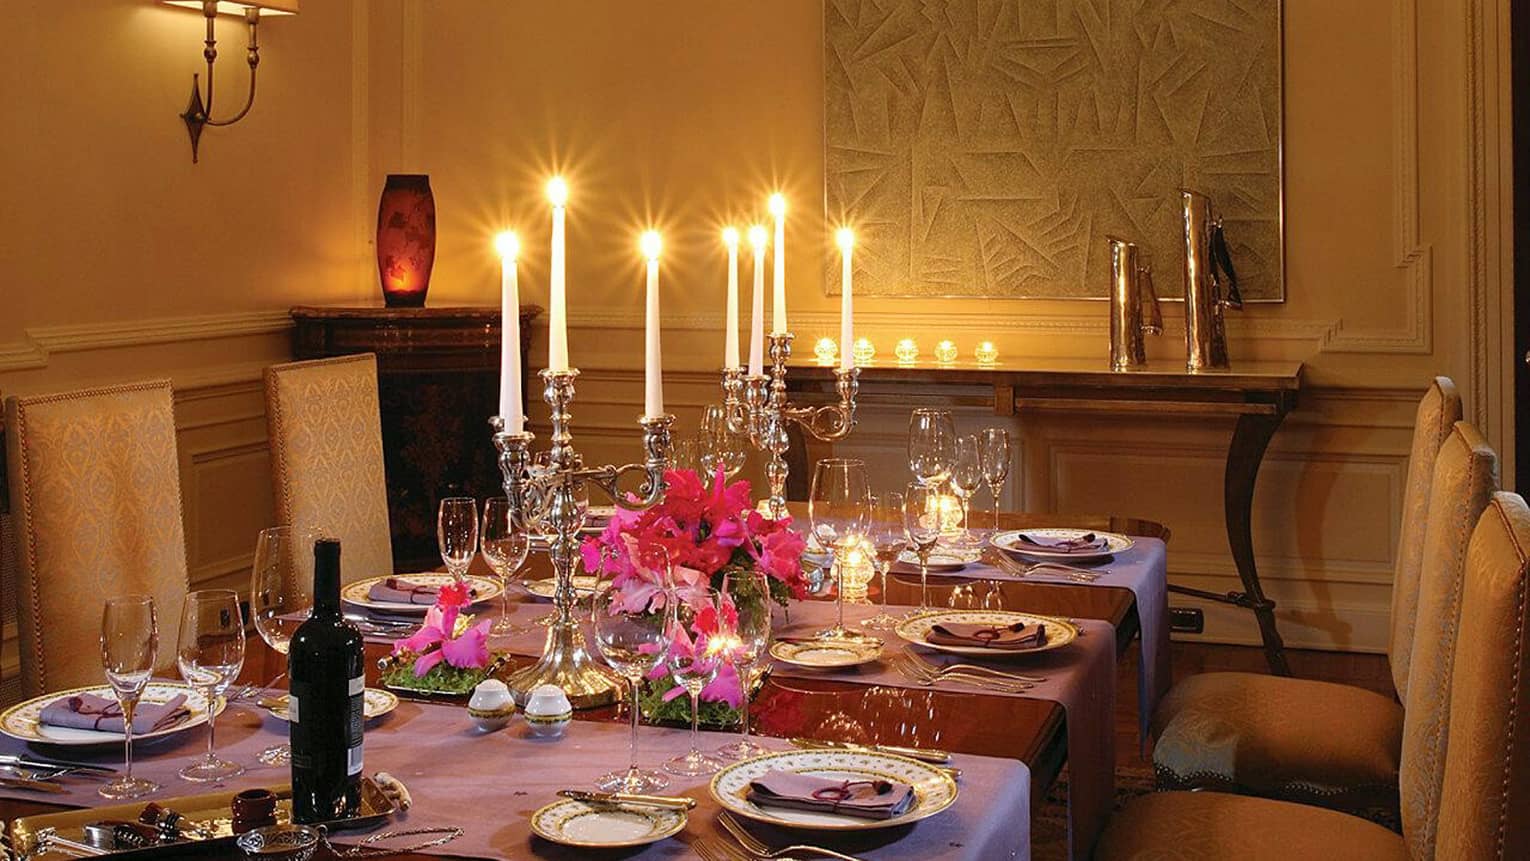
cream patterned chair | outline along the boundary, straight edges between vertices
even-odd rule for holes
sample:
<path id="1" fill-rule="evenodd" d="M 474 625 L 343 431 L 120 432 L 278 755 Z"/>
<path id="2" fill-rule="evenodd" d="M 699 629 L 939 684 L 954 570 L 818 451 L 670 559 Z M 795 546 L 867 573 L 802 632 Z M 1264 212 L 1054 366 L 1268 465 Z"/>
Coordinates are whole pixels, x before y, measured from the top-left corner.
<path id="1" fill-rule="evenodd" d="M 394 573 L 382 445 L 376 359 L 371 353 L 270 366 L 265 372 L 267 415 L 278 522 L 304 530 L 317 530 L 342 542 L 344 581 Z"/>
<path id="2" fill-rule="evenodd" d="M 1339 858 L 1468 861 L 1530 858 L 1530 646 L 1530 510 L 1518 494 L 1497 493 L 1471 535 L 1460 600 L 1461 637 L 1451 664 L 1447 748 L 1442 760 L 1421 761 L 1410 747 L 1403 758 L 1403 809 L 1427 810 L 1415 787 L 1442 785 L 1436 812 L 1425 814 L 1436 843 L 1432 846 L 1420 839 L 1421 820 L 1405 818 L 1402 835 L 1360 818 L 1317 807 L 1216 792 L 1161 792 L 1134 800 L 1112 818 L 1095 849 L 1096 860 L 1141 859 L 1284 861 Z"/>
<path id="3" fill-rule="evenodd" d="M 6 402 L 7 443 L 12 509 L 19 541 L 20 580 L 18 614 L 23 690 L 26 695 L 103 681 L 98 643 L 104 597 L 141 592 L 154 596 L 160 626 L 162 663 L 169 665 L 180 611 L 188 585 L 172 392 L 167 380 L 32 397 L 10 397 Z"/>
<path id="4" fill-rule="evenodd" d="M 1161 788 L 1211 788 L 1319 805 L 1365 815 L 1388 824 L 1397 823 L 1399 771 L 1405 734 L 1421 737 L 1440 719 L 1441 697 L 1432 677 L 1419 692 L 1410 690 L 1405 707 L 1384 696 L 1352 686 L 1255 674 L 1211 673 L 1190 677 L 1167 696 L 1154 722 L 1157 736 L 1153 757 Z M 1497 456 L 1472 426 L 1459 421 L 1436 455 L 1420 559 L 1421 615 L 1431 635 L 1414 644 L 1414 678 L 1442 676 L 1452 653 L 1456 614 L 1453 597 L 1458 587 L 1470 532 L 1497 485 Z"/>

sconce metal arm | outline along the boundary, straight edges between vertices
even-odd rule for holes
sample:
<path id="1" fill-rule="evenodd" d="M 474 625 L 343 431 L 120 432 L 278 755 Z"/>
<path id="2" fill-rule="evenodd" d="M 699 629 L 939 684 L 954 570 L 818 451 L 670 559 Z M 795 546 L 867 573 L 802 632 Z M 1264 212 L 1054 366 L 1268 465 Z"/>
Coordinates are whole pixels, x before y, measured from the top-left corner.
<path id="1" fill-rule="evenodd" d="M 204 55 L 208 85 L 205 100 L 201 92 L 200 75 L 194 73 L 192 93 L 186 109 L 180 116 L 187 126 L 191 141 L 194 163 L 198 162 L 200 137 L 204 126 L 228 126 L 242 120 L 252 109 L 256 94 L 257 72 L 259 61 L 258 26 L 260 11 L 258 7 L 248 7 L 245 12 L 245 20 L 248 26 L 247 63 L 250 70 L 250 80 L 246 102 L 240 111 L 229 118 L 218 120 L 212 117 L 214 94 L 214 72 L 217 55 L 215 28 L 217 0 L 204 0 L 203 9 L 206 25 L 204 44 Z"/>

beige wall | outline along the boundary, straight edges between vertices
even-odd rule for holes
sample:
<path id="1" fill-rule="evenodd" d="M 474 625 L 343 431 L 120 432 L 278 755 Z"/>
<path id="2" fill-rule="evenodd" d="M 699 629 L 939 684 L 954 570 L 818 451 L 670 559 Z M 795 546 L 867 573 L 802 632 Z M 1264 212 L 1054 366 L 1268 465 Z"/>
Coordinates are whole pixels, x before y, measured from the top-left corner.
<path id="1" fill-rule="evenodd" d="M 177 113 L 198 60 L 198 16 L 133 0 L 96 0 L 78 4 L 31 4 L 8 23 L 27 36 L 0 64 L 3 110 L 37 131 L 0 138 L 0 160 L 25 207 L 0 210 L 5 315 L 0 317 L 0 392 L 168 373 L 179 381 L 192 561 L 209 578 L 241 567 L 253 529 L 269 516 L 256 368 L 285 354 L 281 310 L 295 301 L 351 301 L 372 296 L 369 236 L 376 192 L 386 172 L 429 172 L 441 215 L 433 304 L 495 302 L 496 267 L 488 237 L 507 225 L 523 232 L 525 299 L 545 302 L 546 221 L 540 186 L 553 168 L 569 176 L 572 360 L 583 368 L 575 430 L 592 459 L 634 456 L 640 395 L 641 283 L 635 235 L 649 223 L 664 229 L 667 397 L 687 421 L 715 394 L 723 279 L 717 228 L 757 212 L 766 189 L 781 186 L 794 203 L 788 238 L 792 314 L 801 342 L 834 332 L 836 303 L 823 295 L 821 21 L 820 0 L 751 4 L 693 0 L 561 3 L 412 0 L 315 2 L 264 29 L 261 97 L 250 120 L 206 136 L 202 165 L 191 166 Z M 1260 487 L 1255 543 L 1294 642 L 1380 649 L 1413 400 L 1431 373 L 1456 375 L 1490 435 L 1501 435 L 1496 368 L 1470 334 L 1472 321 L 1492 318 L 1499 284 L 1501 97 L 1496 85 L 1499 6 L 1486 0 L 1286 0 L 1288 303 L 1251 309 L 1233 321 L 1233 356 L 1307 360 L 1309 393 L 1273 446 Z M 1219 590 L 1233 587 L 1220 517 L 1220 468 L 1228 427 L 1165 418 L 1114 422 L 1052 414 L 1026 419 L 1010 503 L 1040 510 L 1113 510 L 1164 520 L 1176 531 L 1171 562 L 1175 581 Z M 996 341 L 1006 356 L 1102 354 L 1105 308 L 1097 303 L 883 300 L 863 303 L 857 320 L 885 352 L 898 336 Z M 896 467 L 903 416 L 871 409 L 847 448 Z M 219 109 L 242 95 L 242 35 L 226 23 Z M 1241 615 L 1212 614 L 1212 636 L 1247 641 L 1254 629 Z M 1165 358 L 1178 354 L 1172 330 L 1152 348 Z"/>

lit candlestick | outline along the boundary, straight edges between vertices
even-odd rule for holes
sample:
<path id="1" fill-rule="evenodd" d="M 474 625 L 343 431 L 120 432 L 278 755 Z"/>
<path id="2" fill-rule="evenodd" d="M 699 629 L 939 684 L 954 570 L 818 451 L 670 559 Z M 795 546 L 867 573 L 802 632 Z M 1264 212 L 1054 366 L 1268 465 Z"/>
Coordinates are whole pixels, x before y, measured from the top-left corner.
<path id="1" fill-rule="evenodd" d="M 548 182 L 547 193 L 552 206 L 552 239 L 550 269 L 550 281 L 548 369 L 552 371 L 567 371 L 569 367 L 568 360 L 566 312 L 565 209 L 568 194 L 567 185 L 561 177 L 554 177 Z"/>
<path id="2" fill-rule="evenodd" d="M 748 372 L 750 376 L 763 376 L 764 332 L 764 252 L 767 241 L 767 235 L 763 226 L 755 225 L 749 229 L 749 239 L 754 251 L 753 285 L 750 354 Z"/>
<path id="3" fill-rule="evenodd" d="M 723 237 L 728 253 L 728 270 L 726 312 L 725 355 L 724 367 L 728 369 L 740 368 L 740 352 L 738 336 L 739 319 L 738 296 L 738 246 L 740 238 L 739 232 L 735 227 L 729 226 L 723 232 Z"/>
<path id="4" fill-rule="evenodd" d="M 502 336 L 499 413 L 503 420 L 505 433 L 519 433 L 524 431 L 522 396 L 517 260 L 519 245 L 517 234 L 506 231 L 495 236 L 495 245 L 502 262 Z"/>
<path id="5" fill-rule="evenodd" d="M 785 273 L 784 264 L 784 219 L 786 211 L 786 203 L 783 195 L 778 192 L 771 195 L 768 202 L 769 210 L 774 219 L 773 274 L 773 296 L 772 335 L 784 334 L 788 332 L 786 312 Z"/>
<path id="6" fill-rule="evenodd" d="M 854 235 L 852 230 L 847 227 L 839 230 L 836 236 L 837 242 L 842 252 L 841 332 L 840 343 L 848 346 L 840 354 L 840 368 L 845 371 L 853 367 L 853 352 L 849 347 L 853 342 L 852 258 L 852 251 L 854 244 Z"/>
<path id="7" fill-rule="evenodd" d="M 647 261 L 645 333 L 645 417 L 651 418 L 664 415 L 662 388 L 662 369 L 660 335 L 660 313 L 658 271 L 658 260 L 662 243 L 658 232 L 650 230 L 642 234 L 640 242 L 641 250 Z"/>

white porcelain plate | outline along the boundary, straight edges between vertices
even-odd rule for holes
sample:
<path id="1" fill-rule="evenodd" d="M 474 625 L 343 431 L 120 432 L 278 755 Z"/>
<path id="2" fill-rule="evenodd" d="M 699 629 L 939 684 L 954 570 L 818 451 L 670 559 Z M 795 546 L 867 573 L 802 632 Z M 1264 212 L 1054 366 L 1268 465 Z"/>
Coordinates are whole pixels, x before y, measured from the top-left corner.
<path id="1" fill-rule="evenodd" d="M 907 758 L 872 751 L 864 752 L 841 750 L 799 750 L 767 754 L 727 766 L 714 777 L 710 785 L 711 794 L 723 808 L 741 816 L 787 828 L 830 831 L 856 831 L 900 827 L 932 816 L 946 809 L 957 799 L 958 787 L 950 773 L 935 766 Z M 750 781 L 776 770 L 846 780 L 883 780 L 906 783 L 914 788 L 915 802 L 903 815 L 885 820 L 871 820 L 827 812 L 799 810 L 757 805 L 747 799 Z"/>
<path id="2" fill-rule="evenodd" d="M 1009 611 L 949 610 L 921 614 L 902 621 L 895 629 L 896 634 L 909 643 L 938 651 L 969 656 L 1000 658 L 1033 654 L 1062 647 L 1076 639 L 1079 633 L 1078 627 L 1066 619 Z M 1046 639 L 1043 645 L 1027 649 L 1004 649 L 931 643 L 926 639 L 930 629 L 938 624 L 978 624 L 1000 626 L 1018 624 L 1043 624 L 1046 629 Z"/>
<path id="3" fill-rule="evenodd" d="M 390 577 L 373 577 L 351 583 L 342 588 L 341 598 L 345 602 L 368 610 L 392 614 L 425 614 L 431 605 L 425 604 L 379 601 L 373 601 L 367 596 L 372 586 Z M 470 575 L 465 578 L 470 584 L 476 595 L 472 603 L 477 604 L 489 602 L 499 597 L 504 590 L 495 580 L 485 577 Z M 405 575 L 390 575 L 398 579 L 422 586 L 440 587 L 453 583 L 453 576 L 443 573 L 417 573 Z"/>
<path id="4" fill-rule="evenodd" d="M 612 848 L 641 846 L 667 838 L 683 830 L 687 822 L 687 813 L 681 810 L 601 805 L 572 800 L 561 800 L 540 808 L 532 815 L 530 824 L 533 832 L 547 840 L 564 845 L 589 848 Z"/>
<path id="5" fill-rule="evenodd" d="M 928 570 L 932 572 L 946 572 L 957 571 L 980 560 L 982 551 L 976 548 L 967 550 L 951 548 L 939 547 L 930 553 L 928 561 Z M 917 573 L 919 569 L 918 555 L 912 550 L 904 550 L 898 558 L 896 570 L 902 573 Z"/>
<path id="6" fill-rule="evenodd" d="M 873 638 L 867 640 L 777 641 L 772 644 L 769 650 L 771 657 L 784 663 L 808 669 L 830 669 L 856 666 L 876 661 L 882 653 L 882 641 Z"/>
<path id="7" fill-rule="evenodd" d="M 1097 530 L 1068 528 L 1037 528 L 1022 531 L 1033 538 L 1044 538 L 1058 540 L 1078 538 L 1091 534 L 1106 541 L 1103 549 L 1066 552 L 1039 548 L 1021 541 L 1020 537 L 1021 531 L 1007 531 L 996 534 L 989 540 L 993 546 L 1007 553 L 1036 559 L 1081 561 L 1106 558 L 1129 550 L 1134 544 L 1133 539 L 1125 535 Z"/>
<path id="8" fill-rule="evenodd" d="M 364 720 L 370 721 L 383 716 L 393 711 L 399 704 L 399 698 L 394 694 L 388 691 L 368 687 L 364 691 L 363 705 L 364 711 Z M 286 706 L 287 698 L 284 694 L 280 698 L 281 706 L 273 706 L 268 710 L 273 716 L 283 721 L 290 721 L 290 716 Z"/>
<path id="9" fill-rule="evenodd" d="M 116 696 L 108 685 L 83 687 L 50 693 L 12 706 L 0 714 L 0 733 L 30 743 L 75 747 L 122 744 L 124 739 L 122 733 L 46 726 L 40 724 L 40 713 L 45 706 L 62 697 L 87 693 L 114 700 Z M 173 735 L 207 723 L 210 703 L 204 693 L 186 684 L 177 682 L 151 682 L 144 690 L 139 703 L 164 703 L 181 694 L 187 695 L 186 705 L 190 713 L 186 719 L 170 727 L 133 736 L 135 743 Z M 220 714 L 226 705 L 221 698 L 216 701 L 216 711 Z"/>
<path id="10" fill-rule="evenodd" d="M 524 587 L 529 594 L 542 599 L 549 600 L 553 598 L 556 586 L 555 577 L 525 582 Z M 573 575 L 573 585 L 577 597 L 586 597 L 593 594 L 599 582 L 597 577 L 592 575 Z"/>

